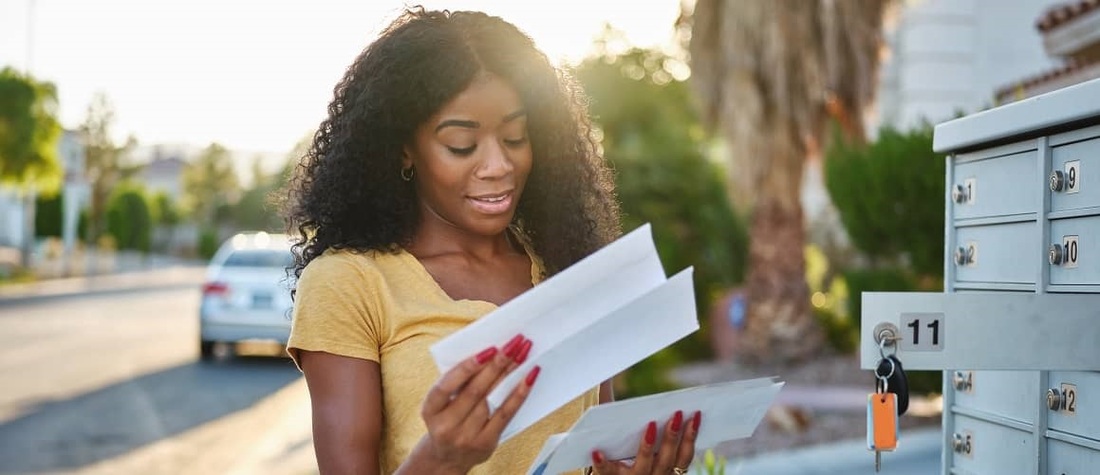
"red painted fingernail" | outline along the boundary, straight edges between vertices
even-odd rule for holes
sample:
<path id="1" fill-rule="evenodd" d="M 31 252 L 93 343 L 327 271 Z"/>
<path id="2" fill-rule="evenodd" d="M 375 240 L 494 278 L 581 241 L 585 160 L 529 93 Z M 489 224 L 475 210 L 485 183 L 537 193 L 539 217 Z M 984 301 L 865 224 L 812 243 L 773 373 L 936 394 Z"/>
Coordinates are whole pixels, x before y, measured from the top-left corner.
<path id="1" fill-rule="evenodd" d="M 532 345 L 532 340 L 525 340 L 523 344 L 522 344 L 518 353 L 513 360 L 518 364 L 522 364 L 527 358 Z"/>
<path id="2" fill-rule="evenodd" d="M 683 420 L 683 415 L 682 411 L 678 410 L 674 415 L 672 421 L 671 428 L 673 432 L 680 432 Z"/>
<path id="3" fill-rule="evenodd" d="M 486 349 L 481 352 L 476 356 L 476 360 L 478 364 L 483 364 L 497 354 L 498 350 L 496 347 L 491 347 Z"/>
<path id="4" fill-rule="evenodd" d="M 698 431 L 700 425 L 701 419 L 701 411 L 696 411 L 693 417 L 692 424 L 693 431 Z"/>
<path id="5" fill-rule="evenodd" d="M 655 443 L 656 433 L 657 427 L 655 422 L 651 421 L 648 425 L 645 435 L 645 441 L 647 445 L 652 445 Z"/>
<path id="6" fill-rule="evenodd" d="M 537 378 L 539 374 L 540 370 L 540 366 L 535 366 L 529 373 L 526 378 L 526 382 L 527 386 L 532 386 Z"/>
<path id="7" fill-rule="evenodd" d="M 592 459 L 595 464 L 602 464 L 604 460 L 604 459 L 601 453 L 597 450 L 596 450 L 592 452 Z"/>
<path id="8" fill-rule="evenodd" d="M 505 356 L 511 359 L 515 357 L 517 352 L 518 351 L 523 340 L 524 339 L 522 335 L 516 335 L 503 347 L 503 351 Z"/>

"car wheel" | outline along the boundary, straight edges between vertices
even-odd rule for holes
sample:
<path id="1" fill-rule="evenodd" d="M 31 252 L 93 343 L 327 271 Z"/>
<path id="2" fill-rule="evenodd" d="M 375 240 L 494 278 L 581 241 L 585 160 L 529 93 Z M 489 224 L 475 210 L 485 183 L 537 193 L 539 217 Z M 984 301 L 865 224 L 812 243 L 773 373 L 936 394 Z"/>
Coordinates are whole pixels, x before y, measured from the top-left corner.
<path id="1" fill-rule="evenodd" d="M 206 340 L 200 342 L 200 356 L 202 361 L 210 361 L 214 359 L 214 350 L 215 342 L 211 341 L 204 341 Z"/>

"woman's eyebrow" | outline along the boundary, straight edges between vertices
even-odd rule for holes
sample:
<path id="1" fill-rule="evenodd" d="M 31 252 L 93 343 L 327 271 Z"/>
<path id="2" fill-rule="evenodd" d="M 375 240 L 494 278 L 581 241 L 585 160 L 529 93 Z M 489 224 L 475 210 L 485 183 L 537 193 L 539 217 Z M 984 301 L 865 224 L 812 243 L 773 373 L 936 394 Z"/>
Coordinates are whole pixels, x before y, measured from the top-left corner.
<path id="1" fill-rule="evenodd" d="M 444 128 L 451 126 L 461 127 L 465 128 L 476 129 L 480 127 L 480 123 L 476 121 L 468 120 L 449 119 L 443 121 L 435 128 L 435 132 L 438 132 Z M 524 116 L 527 114 L 526 109 L 520 109 L 504 116 L 502 120 L 503 123 L 507 123 Z"/>
<path id="2" fill-rule="evenodd" d="M 475 121 L 450 119 L 442 122 L 435 128 L 435 132 L 438 132 L 444 128 L 450 126 L 454 126 L 467 128 L 476 129 L 480 127 L 479 123 Z"/>
<path id="3" fill-rule="evenodd" d="M 507 123 L 518 118 L 527 115 L 527 111 L 524 109 L 520 109 L 507 115 L 503 118 L 502 122 Z"/>

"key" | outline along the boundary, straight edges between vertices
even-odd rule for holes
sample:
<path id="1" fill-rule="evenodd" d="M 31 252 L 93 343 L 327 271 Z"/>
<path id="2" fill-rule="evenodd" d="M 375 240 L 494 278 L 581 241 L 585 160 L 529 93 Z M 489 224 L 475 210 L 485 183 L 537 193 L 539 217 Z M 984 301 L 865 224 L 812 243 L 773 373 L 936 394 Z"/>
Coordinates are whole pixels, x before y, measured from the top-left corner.
<path id="1" fill-rule="evenodd" d="M 875 374 L 877 380 L 874 392 L 868 395 L 867 430 L 868 448 L 875 452 L 875 469 L 877 473 L 881 468 L 881 452 L 886 451 L 896 450 L 898 437 L 898 418 L 900 414 L 898 404 L 899 392 L 908 396 L 907 382 L 904 377 L 904 373 L 898 370 L 900 361 L 892 355 L 888 357 L 884 356 L 876 367 Z M 890 392 L 892 380 L 898 381 L 900 385 L 906 386 L 895 392 Z M 896 378 L 896 374 L 900 375 L 900 379 Z"/>
<path id="2" fill-rule="evenodd" d="M 907 378 L 900 361 L 896 356 L 892 354 L 880 361 L 875 371 L 875 375 L 876 379 L 883 377 L 887 378 L 887 383 L 888 391 L 897 395 L 897 403 L 898 415 L 900 416 L 905 414 L 909 405 L 909 394 Z"/>
<path id="3" fill-rule="evenodd" d="M 893 451 L 897 448 L 898 434 L 897 395 L 889 392 L 878 392 L 868 395 L 868 443 L 869 449 L 875 451 L 875 471 L 879 472 L 881 465 L 881 453 L 885 451 Z"/>

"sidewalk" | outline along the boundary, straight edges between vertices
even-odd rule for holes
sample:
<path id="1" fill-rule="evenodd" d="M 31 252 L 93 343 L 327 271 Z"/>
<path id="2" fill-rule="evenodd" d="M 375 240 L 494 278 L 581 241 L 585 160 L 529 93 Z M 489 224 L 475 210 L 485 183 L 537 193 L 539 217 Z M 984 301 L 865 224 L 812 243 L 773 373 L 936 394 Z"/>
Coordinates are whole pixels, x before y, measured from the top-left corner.
<path id="1" fill-rule="evenodd" d="M 0 285 L 0 305 L 72 295 L 115 292 L 139 289 L 162 288 L 175 288 L 201 285 L 206 271 L 205 266 L 193 264 L 177 264 L 169 266 L 107 274 L 53 279 L 45 279 L 28 283 Z"/>
<path id="2" fill-rule="evenodd" d="M 745 459 L 728 461 L 726 475 L 829 475 L 874 474 L 874 454 L 867 449 L 865 439 L 855 439 L 793 450 L 770 453 Z M 883 453 L 880 474 L 889 475 L 924 475 L 940 473 L 941 453 L 943 444 L 941 431 L 937 429 L 922 429 L 907 433 L 902 431 L 897 451 Z"/>

